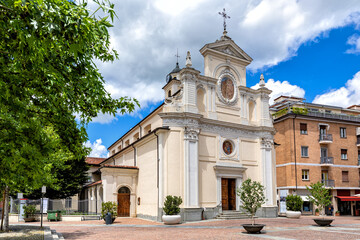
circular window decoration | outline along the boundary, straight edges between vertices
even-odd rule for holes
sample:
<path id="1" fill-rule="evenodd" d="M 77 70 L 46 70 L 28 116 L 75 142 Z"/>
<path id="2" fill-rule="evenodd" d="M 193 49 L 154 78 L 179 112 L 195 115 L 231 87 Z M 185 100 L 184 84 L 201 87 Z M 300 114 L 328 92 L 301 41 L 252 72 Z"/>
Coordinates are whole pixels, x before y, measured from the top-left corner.
<path id="1" fill-rule="evenodd" d="M 233 143 L 231 141 L 227 140 L 226 139 L 223 143 L 223 150 L 226 155 L 231 155 L 233 153 L 234 149 Z"/>
<path id="2" fill-rule="evenodd" d="M 234 94 L 234 86 L 233 82 L 230 78 L 226 77 L 223 77 L 221 80 L 221 93 L 224 99 L 229 100 L 231 100 L 233 98 Z"/>

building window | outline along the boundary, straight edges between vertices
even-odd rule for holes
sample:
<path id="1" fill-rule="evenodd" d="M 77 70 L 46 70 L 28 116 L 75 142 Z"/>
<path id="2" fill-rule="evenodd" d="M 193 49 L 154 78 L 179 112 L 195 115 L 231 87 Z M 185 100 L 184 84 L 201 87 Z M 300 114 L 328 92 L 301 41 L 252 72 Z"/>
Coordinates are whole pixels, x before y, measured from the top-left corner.
<path id="1" fill-rule="evenodd" d="M 309 180 L 309 170 L 302 170 L 302 180 Z"/>
<path id="2" fill-rule="evenodd" d="M 71 208 L 72 206 L 72 198 L 66 198 L 65 201 L 65 208 Z"/>
<path id="3" fill-rule="evenodd" d="M 341 126 L 340 131 L 340 137 L 342 138 L 346 138 L 346 128 L 342 128 Z"/>
<path id="4" fill-rule="evenodd" d="M 342 171 L 342 182 L 349 182 L 349 180 L 348 171 Z"/>
<path id="5" fill-rule="evenodd" d="M 341 159 L 343 160 L 347 160 L 348 159 L 347 156 L 347 149 L 341 149 Z"/>
<path id="6" fill-rule="evenodd" d="M 307 124 L 305 123 L 300 123 L 300 133 L 303 134 L 307 134 Z"/>
<path id="7" fill-rule="evenodd" d="M 306 146 L 301 146 L 301 157 L 308 157 L 308 147 Z"/>

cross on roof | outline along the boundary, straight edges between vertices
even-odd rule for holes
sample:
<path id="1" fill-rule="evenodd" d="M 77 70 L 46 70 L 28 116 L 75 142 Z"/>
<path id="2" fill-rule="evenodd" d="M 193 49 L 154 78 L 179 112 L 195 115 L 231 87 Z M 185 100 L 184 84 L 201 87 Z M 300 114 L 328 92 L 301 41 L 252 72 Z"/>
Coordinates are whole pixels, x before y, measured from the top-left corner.
<path id="1" fill-rule="evenodd" d="M 178 50 L 177 48 L 177 52 L 175 56 L 177 59 L 177 63 L 178 65 L 178 61 L 180 57 L 178 54 Z"/>
<path id="2" fill-rule="evenodd" d="M 225 11 L 225 8 L 223 8 L 223 12 L 218 12 L 218 14 L 222 16 L 224 19 L 223 28 L 224 26 L 224 32 L 226 32 L 226 18 L 229 18 L 230 20 L 230 16 L 227 15 Z"/>

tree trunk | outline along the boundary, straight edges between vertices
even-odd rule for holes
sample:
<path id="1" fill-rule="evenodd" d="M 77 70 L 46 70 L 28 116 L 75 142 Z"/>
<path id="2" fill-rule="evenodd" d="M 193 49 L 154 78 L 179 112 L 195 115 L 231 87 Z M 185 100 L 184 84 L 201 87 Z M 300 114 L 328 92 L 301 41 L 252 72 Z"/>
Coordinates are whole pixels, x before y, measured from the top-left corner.
<path id="1" fill-rule="evenodd" d="M 3 199 L 2 203 L 3 201 L 2 207 L 3 205 L 2 209 L 1 224 L 0 231 L 3 231 L 4 215 L 4 211 L 5 201 L 5 190 L 4 188 L 3 195 Z"/>
<path id="2" fill-rule="evenodd" d="M 7 232 L 9 231 L 9 214 L 10 210 L 9 197 L 9 189 L 7 185 L 5 188 L 5 195 L 4 193 L 5 201 L 5 205 L 3 206 L 4 216 L 5 216 L 4 221 L 4 231 Z"/>

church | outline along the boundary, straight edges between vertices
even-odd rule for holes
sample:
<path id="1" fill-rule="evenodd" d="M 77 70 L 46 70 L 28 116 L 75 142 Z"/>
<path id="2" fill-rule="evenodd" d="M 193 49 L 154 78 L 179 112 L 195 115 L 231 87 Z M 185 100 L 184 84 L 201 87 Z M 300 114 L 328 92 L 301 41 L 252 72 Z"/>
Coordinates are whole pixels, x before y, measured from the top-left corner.
<path id="1" fill-rule="evenodd" d="M 265 187 L 266 202 L 256 214 L 260 217 L 277 217 L 275 162 L 275 155 L 273 138 L 275 131 L 269 111 L 269 95 L 271 91 L 266 86 L 262 75 L 260 80 L 259 89 L 255 90 L 246 86 L 246 67 L 252 62 L 252 58 L 247 54 L 228 36 L 225 28 L 221 38 L 202 47 L 200 52 L 204 58 L 204 71 L 202 75 L 199 70 L 193 68 L 190 52 L 187 53 L 185 68 L 180 68 L 178 64 L 167 76 L 163 86 L 164 102 L 157 108 L 122 136 L 108 148 L 110 155 L 105 159 L 89 159 L 93 179 L 86 189 L 85 198 L 95 198 L 104 201 L 115 201 L 118 206 L 118 216 L 138 217 L 161 221 L 163 203 L 167 195 L 181 196 L 183 200 L 181 207 L 182 221 L 193 221 L 213 218 L 223 211 L 241 210 L 241 203 L 235 191 L 240 187 L 243 181 L 249 178 L 261 182 Z M 97 209 L 101 206 L 88 206 Z"/>

